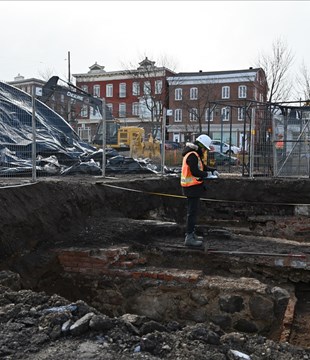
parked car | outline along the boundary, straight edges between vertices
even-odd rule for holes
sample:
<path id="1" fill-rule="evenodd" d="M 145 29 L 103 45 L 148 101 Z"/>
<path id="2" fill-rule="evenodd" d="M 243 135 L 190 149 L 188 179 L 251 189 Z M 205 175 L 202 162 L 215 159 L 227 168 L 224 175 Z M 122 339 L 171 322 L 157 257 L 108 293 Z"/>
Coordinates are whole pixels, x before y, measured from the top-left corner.
<path id="1" fill-rule="evenodd" d="M 218 140 L 212 140 L 211 145 L 210 144 L 211 151 L 221 152 L 225 154 L 229 154 L 229 153 L 233 154 L 237 154 L 241 152 L 241 148 L 234 145 L 230 145 L 226 143 L 222 142 Z M 221 143 L 222 145 L 222 150 L 221 147 Z"/>
<path id="2" fill-rule="evenodd" d="M 215 151 L 210 151 L 208 155 L 209 160 L 210 158 L 210 163 L 212 166 L 225 165 L 230 165 L 234 166 L 239 165 L 239 159 L 235 157 L 219 152 Z"/>
<path id="3" fill-rule="evenodd" d="M 172 141 L 166 140 L 165 143 L 165 149 L 168 150 L 173 150 L 178 149 L 182 147 L 180 143 Z"/>

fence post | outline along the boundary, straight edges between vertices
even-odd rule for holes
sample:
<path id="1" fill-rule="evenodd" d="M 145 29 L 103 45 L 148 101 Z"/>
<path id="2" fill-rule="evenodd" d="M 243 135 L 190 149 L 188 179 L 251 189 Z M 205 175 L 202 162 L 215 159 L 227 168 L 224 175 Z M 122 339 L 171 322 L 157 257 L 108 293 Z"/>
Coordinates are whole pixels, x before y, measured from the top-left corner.
<path id="1" fill-rule="evenodd" d="M 37 86 L 33 85 L 32 92 L 32 182 L 35 182 L 36 180 L 36 108 L 35 99 L 36 91 L 36 87 Z"/>
<path id="2" fill-rule="evenodd" d="M 162 177 L 164 175 L 165 159 L 165 142 L 166 124 L 166 109 L 167 108 L 163 107 L 162 125 L 162 139 L 161 164 L 161 173 Z"/>
<path id="3" fill-rule="evenodd" d="M 106 163 L 106 115 L 105 102 L 105 98 L 103 98 L 102 101 L 102 152 L 103 150 L 102 157 L 102 177 L 105 177 Z"/>

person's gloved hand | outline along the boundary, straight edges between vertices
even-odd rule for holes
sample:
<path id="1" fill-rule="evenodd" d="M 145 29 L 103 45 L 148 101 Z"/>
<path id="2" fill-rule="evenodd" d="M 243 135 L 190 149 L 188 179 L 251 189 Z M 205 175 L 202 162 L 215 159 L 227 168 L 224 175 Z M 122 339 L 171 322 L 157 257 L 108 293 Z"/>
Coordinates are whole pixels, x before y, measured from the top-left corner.
<path id="1" fill-rule="evenodd" d="M 206 180 L 212 179 L 216 177 L 217 176 L 213 176 L 215 175 L 210 171 L 208 171 L 208 175 Z"/>
<path id="2" fill-rule="evenodd" d="M 213 167 L 208 166 L 207 168 L 207 172 L 208 171 L 212 173 L 218 169 Z"/>
<path id="3" fill-rule="evenodd" d="M 211 172 L 212 176 L 217 177 L 219 176 L 219 174 L 217 170 L 217 168 L 209 167 L 208 168 L 209 175 Z"/>

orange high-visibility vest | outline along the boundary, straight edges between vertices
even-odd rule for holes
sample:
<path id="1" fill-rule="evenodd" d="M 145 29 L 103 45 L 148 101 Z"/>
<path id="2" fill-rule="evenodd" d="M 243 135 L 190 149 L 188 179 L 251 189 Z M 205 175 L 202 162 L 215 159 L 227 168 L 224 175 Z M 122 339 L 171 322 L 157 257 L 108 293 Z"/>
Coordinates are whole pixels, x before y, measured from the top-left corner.
<path id="1" fill-rule="evenodd" d="M 182 164 L 181 181 L 181 186 L 183 187 L 187 187 L 200 184 L 203 183 L 203 180 L 199 180 L 191 174 L 190 168 L 187 163 L 186 161 L 188 157 L 190 154 L 194 154 L 197 156 L 198 160 L 198 166 L 201 171 L 203 170 L 203 164 L 199 156 L 196 152 L 192 151 L 191 151 L 184 156 Z"/>
<path id="2" fill-rule="evenodd" d="M 280 141 L 277 141 L 275 147 L 276 145 L 276 149 L 283 149 L 284 145 L 284 142 L 282 140 L 278 140 Z"/>

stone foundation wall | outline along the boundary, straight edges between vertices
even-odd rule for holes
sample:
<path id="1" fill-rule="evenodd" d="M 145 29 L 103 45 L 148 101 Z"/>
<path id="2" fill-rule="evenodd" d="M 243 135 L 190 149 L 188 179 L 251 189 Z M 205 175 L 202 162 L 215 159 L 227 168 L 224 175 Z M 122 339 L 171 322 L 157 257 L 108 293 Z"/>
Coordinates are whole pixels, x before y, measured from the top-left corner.
<path id="1" fill-rule="evenodd" d="M 208 276 L 199 270 L 186 270 L 170 268 L 160 268 L 148 267 L 148 260 L 140 254 L 128 251 L 126 247 L 92 250 L 68 249 L 56 250 L 60 264 L 64 272 L 61 276 L 70 278 L 72 289 L 78 289 L 82 292 L 85 300 L 100 311 L 110 316 L 119 316 L 125 313 L 132 313 L 145 316 L 158 321 L 176 320 L 180 322 L 200 322 L 211 321 L 227 331 L 239 331 L 265 334 L 270 336 L 281 329 L 284 317 L 290 297 L 289 291 L 280 287 L 271 287 L 256 279 L 243 277 L 235 279 L 218 276 Z"/>

